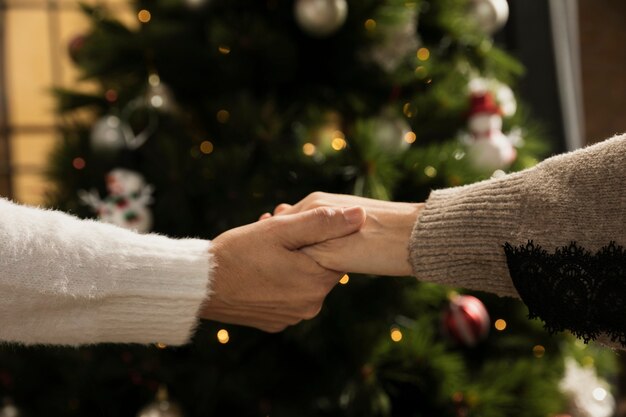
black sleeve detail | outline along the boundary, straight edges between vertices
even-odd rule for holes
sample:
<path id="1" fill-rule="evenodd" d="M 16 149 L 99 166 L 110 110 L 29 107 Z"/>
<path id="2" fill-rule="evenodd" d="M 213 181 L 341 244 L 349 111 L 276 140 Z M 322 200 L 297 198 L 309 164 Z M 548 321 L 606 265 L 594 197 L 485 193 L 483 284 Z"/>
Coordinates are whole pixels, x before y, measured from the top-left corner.
<path id="1" fill-rule="evenodd" d="M 626 250 L 612 241 L 595 254 L 579 246 L 574 242 L 556 249 L 552 255 L 531 240 L 525 245 L 514 247 L 506 242 L 504 248 L 511 277 L 520 297 L 529 309 L 529 318 L 539 318 L 544 321 L 545 327 L 550 333 L 568 330 L 586 342 L 596 339 L 601 333 L 606 333 L 613 342 L 617 342 L 626 348 Z"/>

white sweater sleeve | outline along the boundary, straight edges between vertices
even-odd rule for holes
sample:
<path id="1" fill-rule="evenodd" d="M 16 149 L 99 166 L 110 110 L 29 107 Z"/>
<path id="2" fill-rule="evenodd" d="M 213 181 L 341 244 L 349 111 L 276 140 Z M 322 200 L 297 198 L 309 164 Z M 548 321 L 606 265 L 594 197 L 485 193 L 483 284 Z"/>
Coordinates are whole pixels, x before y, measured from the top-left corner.
<path id="1" fill-rule="evenodd" d="M 210 241 L 195 239 L 177 240 L 154 234 L 142 235 L 118 227 L 89 220 L 81 220 L 60 212 L 20 206 L 0 198 L 0 340 L 30 344 L 57 344 L 74 345 L 107 342 L 136 343 L 160 342 L 173 345 L 187 342 L 196 325 L 198 309 L 210 292 L 212 262 L 209 251 Z"/>

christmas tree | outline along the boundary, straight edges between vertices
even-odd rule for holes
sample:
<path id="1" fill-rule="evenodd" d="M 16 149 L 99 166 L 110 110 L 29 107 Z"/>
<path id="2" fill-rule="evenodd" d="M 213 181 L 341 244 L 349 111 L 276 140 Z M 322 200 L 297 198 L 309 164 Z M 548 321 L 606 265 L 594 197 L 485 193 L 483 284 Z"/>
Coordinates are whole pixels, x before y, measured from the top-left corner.
<path id="1" fill-rule="evenodd" d="M 139 27 L 128 28 L 102 8 L 83 6 L 92 23 L 90 32 L 73 40 L 68 49 L 84 78 L 99 86 L 96 94 L 57 90 L 64 140 L 49 165 L 55 187 L 49 205 L 87 218 L 96 216 L 123 226 L 175 236 L 193 236 L 209 239 L 226 230 L 253 221 L 280 202 L 294 202 L 317 190 L 405 201 L 423 201 L 432 189 L 460 185 L 531 166 L 549 151 L 512 88 L 523 70 L 519 63 L 493 42 L 492 35 L 506 20 L 506 1 L 452 0 L 295 0 L 140 0 L 135 3 Z M 549 336 L 538 321 L 529 321 L 522 303 L 477 293 L 492 318 L 492 326 L 480 300 L 449 289 L 404 278 L 346 276 L 328 298 L 319 317 L 277 334 L 209 322 L 202 323 L 189 346 L 103 346 L 79 348 L 4 348 L 0 353 L 2 391 L 30 415 L 76 416 L 80 415 L 291 416 L 422 416 L 538 417 L 567 412 L 569 399 L 601 387 L 601 382 L 570 391 L 560 388 L 566 355 L 606 376 L 613 358 L 566 336 Z M 160 387 L 166 387 L 181 409 L 174 410 Z M 611 395 L 606 393 L 597 403 L 610 409 Z M 158 403 L 140 412 L 158 393 Z"/>

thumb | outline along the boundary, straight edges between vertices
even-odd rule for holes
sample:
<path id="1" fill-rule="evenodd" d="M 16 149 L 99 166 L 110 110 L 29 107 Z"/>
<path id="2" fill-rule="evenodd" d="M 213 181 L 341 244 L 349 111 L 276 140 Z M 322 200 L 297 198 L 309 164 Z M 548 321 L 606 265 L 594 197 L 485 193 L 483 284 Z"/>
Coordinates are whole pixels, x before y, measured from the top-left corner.
<path id="1" fill-rule="evenodd" d="M 294 250 L 306 246 L 332 239 L 342 237 L 353 233 L 359 230 L 365 221 L 366 215 L 365 211 L 362 207 L 341 208 L 319 207 L 314 209 L 292 215 L 288 215 L 277 217 L 276 220 L 281 222 L 282 226 L 279 230 L 279 237 L 287 249 Z"/>

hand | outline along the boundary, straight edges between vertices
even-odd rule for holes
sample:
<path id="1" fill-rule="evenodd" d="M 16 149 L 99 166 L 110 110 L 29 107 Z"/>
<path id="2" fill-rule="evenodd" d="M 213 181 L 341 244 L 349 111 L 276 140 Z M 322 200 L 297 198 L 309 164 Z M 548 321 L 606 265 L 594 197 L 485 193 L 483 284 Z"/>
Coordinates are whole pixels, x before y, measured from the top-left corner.
<path id="1" fill-rule="evenodd" d="M 361 208 L 355 207 L 347 209 L 317 207 L 313 210 L 273 218 L 227 231 L 213 240 L 211 250 L 217 265 L 213 275 L 212 294 L 200 311 L 200 318 L 255 327 L 270 332 L 277 332 L 304 319 L 310 319 L 318 315 L 326 296 L 337 283 L 343 273 L 321 267 L 312 258 L 297 250 L 301 247 L 348 235 L 357 231 L 365 221 L 365 211 Z"/>
<path id="2" fill-rule="evenodd" d="M 294 205 L 282 204 L 276 207 L 273 216 L 267 213 L 261 216 L 262 220 L 298 213 L 319 207 L 349 207 L 358 205 L 366 210 L 367 216 L 364 224 L 358 232 L 347 236 L 322 242 L 302 249 L 302 251 L 326 268 L 351 272 L 393 276 L 411 276 L 412 270 L 409 260 L 409 241 L 412 229 L 424 204 L 388 202 L 347 195 L 332 194 L 315 192 Z"/>

